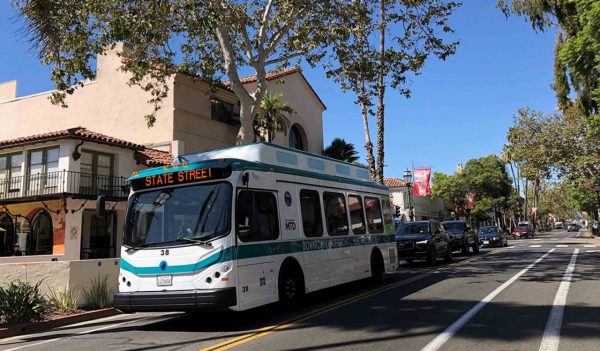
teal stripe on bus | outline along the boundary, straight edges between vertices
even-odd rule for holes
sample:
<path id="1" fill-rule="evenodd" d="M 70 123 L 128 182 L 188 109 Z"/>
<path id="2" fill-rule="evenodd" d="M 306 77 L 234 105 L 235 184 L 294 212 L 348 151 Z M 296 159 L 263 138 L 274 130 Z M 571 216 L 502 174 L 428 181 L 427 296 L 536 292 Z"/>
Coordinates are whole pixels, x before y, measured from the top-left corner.
<path id="1" fill-rule="evenodd" d="M 357 246 L 371 245 L 384 243 L 395 242 L 395 235 L 390 235 L 379 234 L 367 236 L 357 236 L 331 237 L 320 239 L 312 239 L 292 241 L 279 241 L 267 243 L 245 244 L 238 245 L 237 252 L 233 246 L 212 255 L 196 263 L 174 266 L 167 265 L 163 271 L 159 266 L 151 267 L 136 267 L 131 264 L 122 258 L 120 261 L 122 269 L 137 275 L 183 274 L 187 274 L 194 273 L 216 264 L 229 261 L 236 259 L 246 259 L 293 253 Z"/>

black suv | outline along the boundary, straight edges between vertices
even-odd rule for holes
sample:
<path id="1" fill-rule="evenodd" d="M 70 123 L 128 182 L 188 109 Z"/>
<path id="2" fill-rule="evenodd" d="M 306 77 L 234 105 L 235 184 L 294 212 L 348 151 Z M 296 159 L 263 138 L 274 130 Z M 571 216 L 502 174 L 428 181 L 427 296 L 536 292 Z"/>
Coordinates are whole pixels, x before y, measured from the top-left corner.
<path id="1" fill-rule="evenodd" d="M 479 253 L 479 242 L 477 234 L 463 221 L 444 221 L 442 224 L 446 232 L 450 238 L 450 244 L 452 251 L 456 251 L 460 250 L 463 255 L 469 254 L 469 249 L 472 249 L 474 253 Z"/>
<path id="2" fill-rule="evenodd" d="M 398 227 L 396 233 L 397 250 L 399 260 L 404 260 L 411 264 L 415 260 L 425 259 L 429 265 L 434 265 L 438 257 L 443 257 L 446 262 L 452 261 L 452 252 L 449 243 L 449 238 L 441 224 L 437 221 L 431 220 L 426 221 L 419 221 L 402 223 Z"/>

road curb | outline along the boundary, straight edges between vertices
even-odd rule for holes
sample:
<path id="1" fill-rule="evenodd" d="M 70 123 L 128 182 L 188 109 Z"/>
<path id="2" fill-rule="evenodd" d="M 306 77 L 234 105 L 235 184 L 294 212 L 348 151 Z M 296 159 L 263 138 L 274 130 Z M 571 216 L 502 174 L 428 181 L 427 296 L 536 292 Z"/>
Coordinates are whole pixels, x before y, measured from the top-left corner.
<path id="1" fill-rule="evenodd" d="M 7 328 L 0 328 L 0 339 L 36 332 L 44 331 L 63 326 L 111 316 L 119 314 L 121 313 L 113 308 L 104 308 L 106 309 L 97 310 L 61 317 L 55 319 L 37 322 L 27 323 L 15 325 Z"/>

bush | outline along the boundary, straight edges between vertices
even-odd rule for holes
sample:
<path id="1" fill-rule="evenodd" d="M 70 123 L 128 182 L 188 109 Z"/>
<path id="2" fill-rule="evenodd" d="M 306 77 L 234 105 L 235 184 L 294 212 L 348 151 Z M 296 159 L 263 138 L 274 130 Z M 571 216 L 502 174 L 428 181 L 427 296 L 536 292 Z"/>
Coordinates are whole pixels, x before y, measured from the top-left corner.
<path id="1" fill-rule="evenodd" d="M 101 277 L 99 276 L 95 278 L 91 279 L 91 286 L 88 290 L 84 288 L 83 293 L 88 305 L 86 306 L 91 309 L 99 309 L 104 308 L 109 306 L 109 296 L 110 292 L 108 286 L 108 275 Z"/>
<path id="2" fill-rule="evenodd" d="M 78 301 L 80 295 L 79 290 L 75 293 L 66 287 L 62 290 L 60 290 L 49 288 L 48 300 L 48 304 L 51 309 L 56 312 L 63 314 L 70 314 L 76 312 L 78 309 L 77 301 Z"/>
<path id="3" fill-rule="evenodd" d="M 41 281 L 34 285 L 24 282 L 18 281 L 9 283 L 6 287 L 0 287 L 0 315 L 4 324 L 10 324 L 22 322 L 29 322 L 42 319 L 47 309 L 47 304 L 39 289 Z"/>

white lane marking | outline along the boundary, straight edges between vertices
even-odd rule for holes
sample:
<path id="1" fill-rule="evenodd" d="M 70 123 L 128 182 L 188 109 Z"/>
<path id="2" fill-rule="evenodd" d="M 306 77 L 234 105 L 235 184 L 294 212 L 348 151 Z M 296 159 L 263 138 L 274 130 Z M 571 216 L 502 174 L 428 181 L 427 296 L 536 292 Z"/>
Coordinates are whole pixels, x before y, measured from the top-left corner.
<path id="1" fill-rule="evenodd" d="M 543 239 L 537 238 L 535 239 L 531 239 L 534 241 L 540 241 Z"/>
<path id="2" fill-rule="evenodd" d="M 558 238 L 552 238 L 549 240 L 556 241 L 561 240 Z"/>
<path id="3" fill-rule="evenodd" d="M 510 249 L 514 248 L 517 246 L 513 245 L 506 248 Z"/>
<path id="4" fill-rule="evenodd" d="M 594 248 L 598 246 L 595 245 L 584 245 L 585 248 Z"/>
<path id="5" fill-rule="evenodd" d="M 546 257 L 556 249 L 553 248 L 513 276 L 485 297 L 473 307 L 458 319 L 424 347 L 420 351 L 436 351 L 441 347 L 459 330 L 473 317 L 491 301 L 500 293 Z"/>
<path id="6" fill-rule="evenodd" d="M 595 253 L 600 251 L 598 250 L 588 250 L 585 252 L 590 253 Z"/>
<path id="7" fill-rule="evenodd" d="M 559 244 L 555 246 L 558 248 L 566 248 L 569 246 L 564 244 L 563 244 Z"/>
<path id="8" fill-rule="evenodd" d="M 572 275 L 574 270 L 579 249 L 575 249 L 573 253 L 569 264 L 565 272 L 561 283 L 559 287 L 554 300 L 552 309 L 550 313 L 539 350 L 540 351 L 557 351 L 560 340 L 560 334 L 567 297 L 570 286 Z"/>
<path id="9" fill-rule="evenodd" d="M 542 246 L 543 245 L 531 245 L 528 247 L 533 248 L 538 248 Z"/>
<path id="10" fill-rule="evenodd" d="M 130 323 L 142 321 L 158 317 L 156 316 L 150 316 L 143 318 L 130 320 L 101 327 L 85 331 L 62 337 L 44 340 L 36 343 L 24 345 L 4 350 L 5 351 L 14 351 L 22 349 L 41 345 L 77 336 L 84 335 L 92 333 L 99 331 L 113 328 Z"/>

